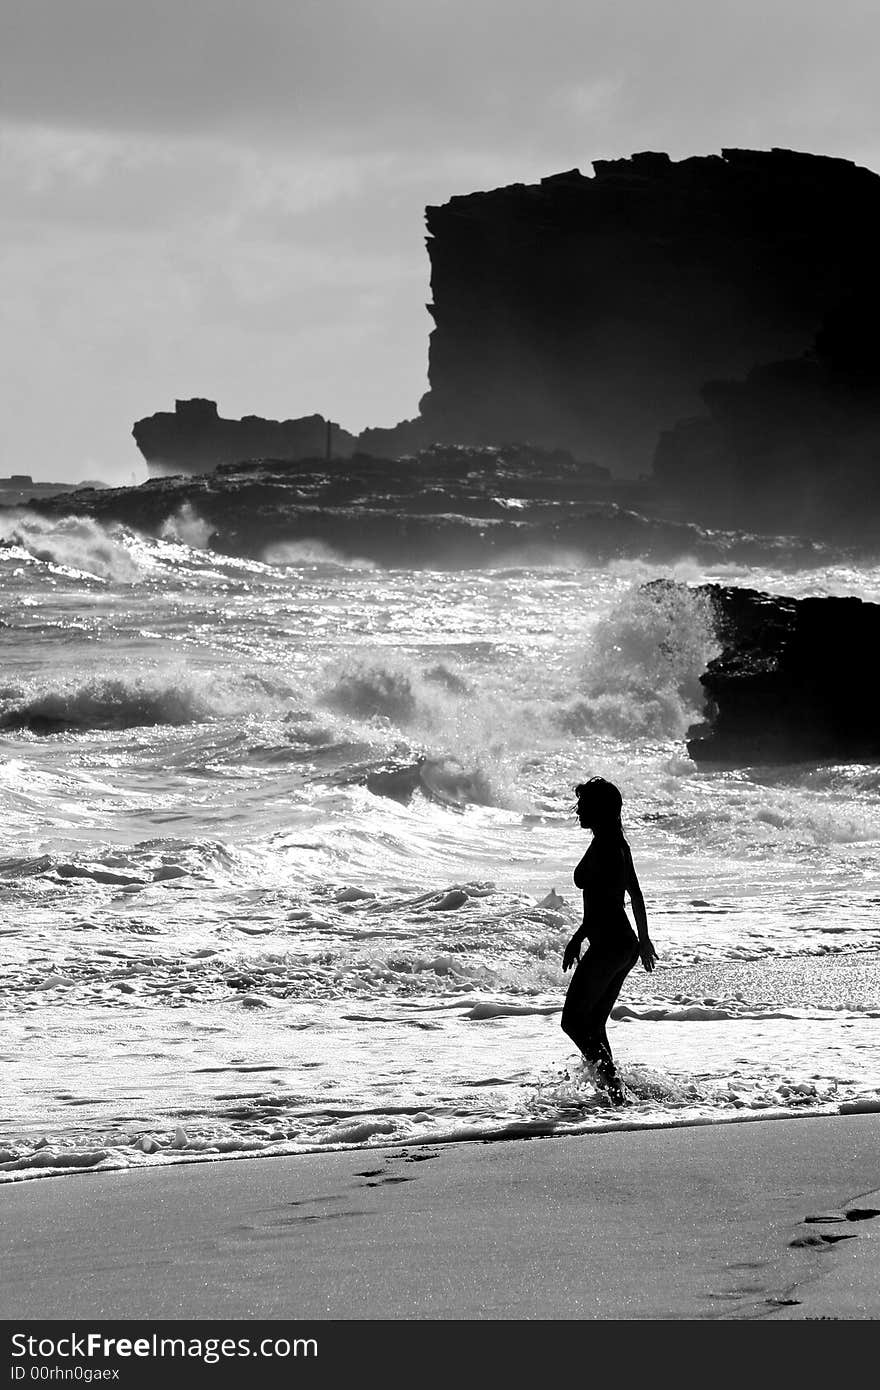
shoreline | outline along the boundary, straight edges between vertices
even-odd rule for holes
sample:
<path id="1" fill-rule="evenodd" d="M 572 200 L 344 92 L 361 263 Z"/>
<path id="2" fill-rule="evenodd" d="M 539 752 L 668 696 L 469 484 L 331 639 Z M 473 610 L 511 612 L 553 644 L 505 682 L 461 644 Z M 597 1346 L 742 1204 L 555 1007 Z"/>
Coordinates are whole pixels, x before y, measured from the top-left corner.
<path id="1" fill-rule="evenodd" d="M 233 1033 L 201 1055 L 194 1046 L 186 1057 L 173 1056 L 167 1038 L 156 1047 L 157 1060 L 143 1060 L 146 1034 L 111 1035 L 122 1050 L 119 1062 L 108 1068 L 89 1043 L 89 1021 L 103 1021 L 106 1004 L 78 1013 L 80 1058 L 59 1094 L 53 1068 L 38 1051 L 39 1034 L 32 1031 L 25 1052 L 6 1077 L 10 1095 L 24 1085 L 30 1108 L 0 1133 L 0 1186 L 77 1171 L 131 1169 L 249 1156 L 275 1157 L 546 1134 L 554 1137 L 604 1133 L 609 1130 L 748 1122 L 753 1119 L 868 1113 L 880 1107 L 876 1068 L 865 1049 L 880 1012 L 876 946 L 859 951 L 766 959 L 665 965 L 655 975 L 633 978 L 614 1011 L 618 1057 L 635 1102 L 621 1112 L 602 1107 L 564 1048 L 555 1019 L 563 1006 L 498 1000 L 481 992 L 442 1002 L 451 1026 L 416 1047 L 412 1063 L 425 1086 L 388 1097 L 395 1067 L 380 1057 L 370 1086 L 349 1085 L 358 1043 L 372 1038 L 372 1014 L 339 1025 L 347 1050 L 320 1073 L 300 1070 L 326 1061 L 314 1041 L 292 1061 L 273 1012 L 252 1040 L 254 1067 L 232 1053 Z M 43 1005 L 42 1032 L 67 1028 L 72 1014 Z M 315 1080 L 319 1074 L 346 1085 L 324 1099 Z M 475 1088 L 462 1076 L 493 1077 L 498 1093 Z M 781 1047 L 779 1067 L 764 1074 L 765 1061 Z M 455 1072 L 465 1048 L 474 1071 Z M 166 1033 L 179 1029 L 179 1014 L 167 1013 Z M 826 1051 L 837 1032 L 847 1051 Z M 497 1048 L 504 1049 L 504 1071 L 497 1075 Z M 763 1028 L 763 1039 L 753 1045 L 748 1032 Z M 407 1107 L 425 1111 L 409 1124 Z M 405 1026 L 409 1016 L 403 1007 L 397 1021 Z M 454 1077 L 444 1095 L 443 1076 Z M 110 1012 L 111 1024 L 127 1015 Z"/>
<path id="2" fill-rule="evenodd" d="M 6 1251 L 1 1316 L 167 1318 L 654 1318 L 741 1319 L 880 1316 L 880 1220 L 848 1218 L 846 1209 L 869 1210 L 880 1186 L 880 1113 L 749 1118 L 744 1122 L 610 1130 L 591 1136 L 523 1136 L 511 1142 L 469 1141 L 303 1154 L 276 1162 L 200 1160 L 156 1168 L 88 1174 L 96 1181 L 88 1185 L 15 1183 L 0 1204 L 0 1235 Z M 812 1118 L 813 1126 L 795 1129 L 790 1119 Z"/>
<path id="3" fill-rule="evenodd" d="M 437 1147 L 443 1148 L 469 1144 L 500 1144 L 534 1140 L 584 1140 L 609 1134 L 637 1134 L 792 1121 L 825 1121 L 850 1117 L 880 1115 L 880 1098 L 844 1102 L 837 1108 L 786 1109 L 770 1108 L 746 1114 L 736 1112 L 715 1117 L 698 1115 L 646 1118 L 642 1121 L 610 1120 L 562 1129 L 543 1121 L 514 1123 L 494 1129 L 440 1133 L 432 1137 L 422 1135 L 379 1143 L 345 1144 L 302 1150 L 277 1148 L 268 1150 L 243 1149 L 217 1153 L 177 1149 L 173 1158 L 157 1160 L 134 1167 L 121 1164 L 112 1166 L 95 1163 L 70 1162 L 56 1166 L 39 1164 L 7 1169 L 9 1176 L 0 1183 L 0 1191 L 34 1181 L 80 1177 L 98 1178 L 130 1173 L 158 1172 L 198 1165 L 214 1165 L 246 1161 L 277 1160 L 306 1161 L 339 1154 L 368 1155 Z"/>

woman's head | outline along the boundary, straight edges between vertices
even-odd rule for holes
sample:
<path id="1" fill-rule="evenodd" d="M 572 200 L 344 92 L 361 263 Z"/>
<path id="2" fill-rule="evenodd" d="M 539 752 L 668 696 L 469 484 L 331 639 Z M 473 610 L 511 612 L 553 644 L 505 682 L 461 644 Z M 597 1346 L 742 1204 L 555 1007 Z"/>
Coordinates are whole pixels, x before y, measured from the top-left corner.
<path id="1" fill-rule="evenodd" d="M 577 797 L 576 814 L 582 827 L 591 829 L 595 833 L 614 831 L 621 834 L 622 797 L 618 788 L 610 782 L 600 777 L 593 777 L 575 788 Z"/>

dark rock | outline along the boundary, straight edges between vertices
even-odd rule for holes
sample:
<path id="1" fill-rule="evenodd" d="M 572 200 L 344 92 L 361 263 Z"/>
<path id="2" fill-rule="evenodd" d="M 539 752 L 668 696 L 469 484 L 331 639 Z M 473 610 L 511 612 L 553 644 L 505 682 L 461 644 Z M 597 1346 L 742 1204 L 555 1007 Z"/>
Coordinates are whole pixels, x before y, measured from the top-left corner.
<path id="1" fill-rule="evenodd" d="M 520 446 L 480 448 L 435 447 L 399 461 L 357 454 L 346 460 L 263 460 L 219 467 L 211 472 L 152 479 L 138 487 L 77 492 L 74 506 L 65 498 L 36 500 L 30 507 L 44 516 L 89 515 L 104 523 L 118 522 L 148 533 L 177 535 L 178 519 L 184 536 L 194 517 L 208 526 L 207 545 L 218 552 L 285 563 L 285 546 L 317 543 L 332 550 L 387 565 L 452 569 L 487 563 L 521 565 L 554 563 L 571 554 L 593 562 L 624 556 L 669 560 L 689 556 L 706 561 L 776 559 L 809 563 L 821 560 L 822 551 L 811 543 L 706 532 L 685 524 L 653 518 L 616 502 L 606 471 L 577 461 L 568 453 Z"/>
<path id="2" fill-rule="evenodd" d="M 880 176 L 849 161 L 789 151 L 724 149 L 721 154 L 675 161 L 656 151 L 594 163 L 592 178 L 572 169 L 539 181 L 459 196 L 426 211 L 432 292 L 428 390 L 416 418 L 355 436 L 333 425 L 330 451 L 335 459 L 361 454 L 397 459 L 440 445 L 497 446 L 506 439 L 528 439 L 537 450 L 566 449 L 578 460 L 597 459 L 619 478 L 641 478 L 655 514 L 704 526 L 784 532 L 842 541 L 867 539 L 880 498 Z M 152 474 L 195 473 L 254 459 L 318 459 L 327 456 L 327 421 L 319 415 L 284 421 L 221 419 L 214 401 L 193 399 L 136 423 L 133 432 Z M 596 482 L 595 467 L 576 464 L 586 481 Z"/>
<path id="3" fill-rule="evenodd" d="M 176 401 L 174 413 L 160 412 L 136 422 L 132 432 L 138 447 L 147 462 L 151 476 L 211 471 L 218 465 L 265 457 L 292 460 L 316 456 L 347 457 L 354 451 L 355 437 L 319 415 L 281 421 L 267 420 L 257 416 L 245 416 L 239 420 L 220 418 L 215 401 L 195 398 Z"/>
<path id="4" fill-rule="evenodd" d="M 700 678 L 706 692 L 705 723 L 689 729 L 687 749 L 694 760 L 743 765 L 757 763 L 831 759 L 839 761 L 880 761 L 880 724 L 875 691 L 864 671 L 852 678 L 853 667 L 871 665 L 870 653 L 880 647 L 880 606 L 849 597 L 786 598 L 746 589 L 709 585 L 700 587 L 712 599 L 722 651 Z"/>
<path id="5" fill-rule="evenodd" d="M 627 159 L 594 162 L 592 179 L 575 170 L 541 180 L 461 197 L 427 210 L 434 322 L 429 361 L 430 390 L 421 403 L 421 423 L 433 440 L 491 443 L 501 438 L 528 438 L 543 446 L 563 446 L 630 476 L 649 467 L 659 432 L 701 409 L 700 387 L 708 380 L 740 379 L 757 364 L 795 358 L 813 347 L 818 333 L 848 300 L 876 300 L 880 276 L 880 176 L 844 160 L 780 150 L 727 150 L 719 155 L 672 162 L 666 154 L 642 153 Z M 732 446 L 725 435 L 715 443 L 722 454 Z"/>
<path id="6" fill-rule="evenodd" d="M 782 528 L 849 542 L 874 535 L 880 494 L 880 297 L 875 286 L 873 302 L 867 289 L 859 301 L 842 303 L 827 315 L 810 351 L 797 358 L 754 367 L 743 380 L 706 382 L 701 393 L 710 413 L 680 422 L 660 436 L 654 462 L 655 476 L 663 489 L 687 502 L 690 518 L 712 524 Z"/>

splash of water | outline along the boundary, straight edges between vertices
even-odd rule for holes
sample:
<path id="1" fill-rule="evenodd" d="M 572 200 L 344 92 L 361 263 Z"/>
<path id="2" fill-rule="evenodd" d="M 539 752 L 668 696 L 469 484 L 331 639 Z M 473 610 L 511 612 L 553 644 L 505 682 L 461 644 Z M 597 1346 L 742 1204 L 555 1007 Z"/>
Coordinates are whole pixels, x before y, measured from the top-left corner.
<path id="1" fill-rule="evenodd" d="M 159 534 L 162 539 L 180 543 L 196 549 L 204 550 L 208 548 L 208 542 L 214 530 L 213 526 L 198 515 L 190 502 L 185 502 L 178 510 L 166 519 L 161 528 Z"/>
<path id="2" fill-rule="evenodd" d="M 121 677 L 96 677 L 80 683 L 73 679 L 33 690 L 26 697 L 8 700 L 4 709 L 0 704 L 0 728 L 28 731 L 35 734 L 81 733 L 93 730 L 116 730 L 163 725 L 178 726 L 221 717 L 250 714 L 257 707 L 276 710 L 279 702 L 260 680 L 169 668 L 165 671 L 132 674 Z"/>
<path id="3" fill-rule="evenodd" d="M 277 567 L 325 566 L 363 570 L 374 570 L 378 567 L 373 561 L 365 558 L 353 556 L 336 549 L 317 539 L 305 539 L 297 541 L 278 542 L 267 547 L 263 554 L 264 563 Z"/>
<path id="4" fill-rule="evenodd" d="M 18 512 L 0 520 L 0 546 L 18 549 L 26 557 L 60 567 L 66 571 L 115 582 L 134 583 L 141 577 L 139 568 L 124 545 L 124 530 L 119 527 L 104 527 L 90 518 L 71 515 L 51 521 L 34 514 Z"/>
<path id="5" fill-rule="evenodd" d="M 698 715 L 703 696 L 700 678 L 709 660 L 720 651 L 710 598 L 676 582 L 631 589 L 594 628 L 582 674 L 583 694 L 559 713 L 558 720 L 563 729 L 577 734 L 598 733 L 621 738 L 680 738 Z"/>

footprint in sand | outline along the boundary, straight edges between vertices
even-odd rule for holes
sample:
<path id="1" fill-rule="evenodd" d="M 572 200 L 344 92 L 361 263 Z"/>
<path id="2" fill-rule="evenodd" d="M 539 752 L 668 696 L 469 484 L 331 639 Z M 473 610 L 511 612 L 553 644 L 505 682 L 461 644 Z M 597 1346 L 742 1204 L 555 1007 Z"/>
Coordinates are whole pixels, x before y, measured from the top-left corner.
<path id="1" fill-rule="evenodd" d="M 381 1169 L 380 1170 L 366 1171 L 355 1175 L 373 1180 L 358 1185 L 360 1186 L 373 1187 L 390 1184 L 397 1184 L 414 1180 L 414 1177 L 400 1175 L 400 1176 L 388 1174 L 387 1170 Z"/>
<path id="2" fill-rule="evenodd" d="M 857 1232 L 822 1231 L 797 1237 L 789 1243 L 791 1248 L 820 1247 L 837 1243 L 845 1240 L 857 1238 Z"/>
<path id="3" fill-rule="evenodd" d="M 361 1170 L 354 1175 L 369 1180 L 358 1186 L 373 1187 L 390 1184 L 398 1184 L 414 1180 L 416 1175 L 390 1174 L 386 1166 L 372 1170 Z M 427 1152 L 418 1154 L 392 1156 L 387 1162 L 391 1163 L 398 1162 L 406 1163 L 426 1161 L 440 1156 L 435 1152 Z"/>
<path id="4" fill-rule="evenodd" d="M 843 1229 L 847 1223 L 851 1223 L 880 1218 L 880 1208 L 873 1205 L 859 1205 L 853 1204 L 841 1210 L 831 1212 L 809 1215 L 804 1218 L 804 1225 L 825 1228 L 806 1232 L 790 1242 L 792 1248 L 831 1246 L 843 1240 L 857 1238 L 859 1232 Z"/>

